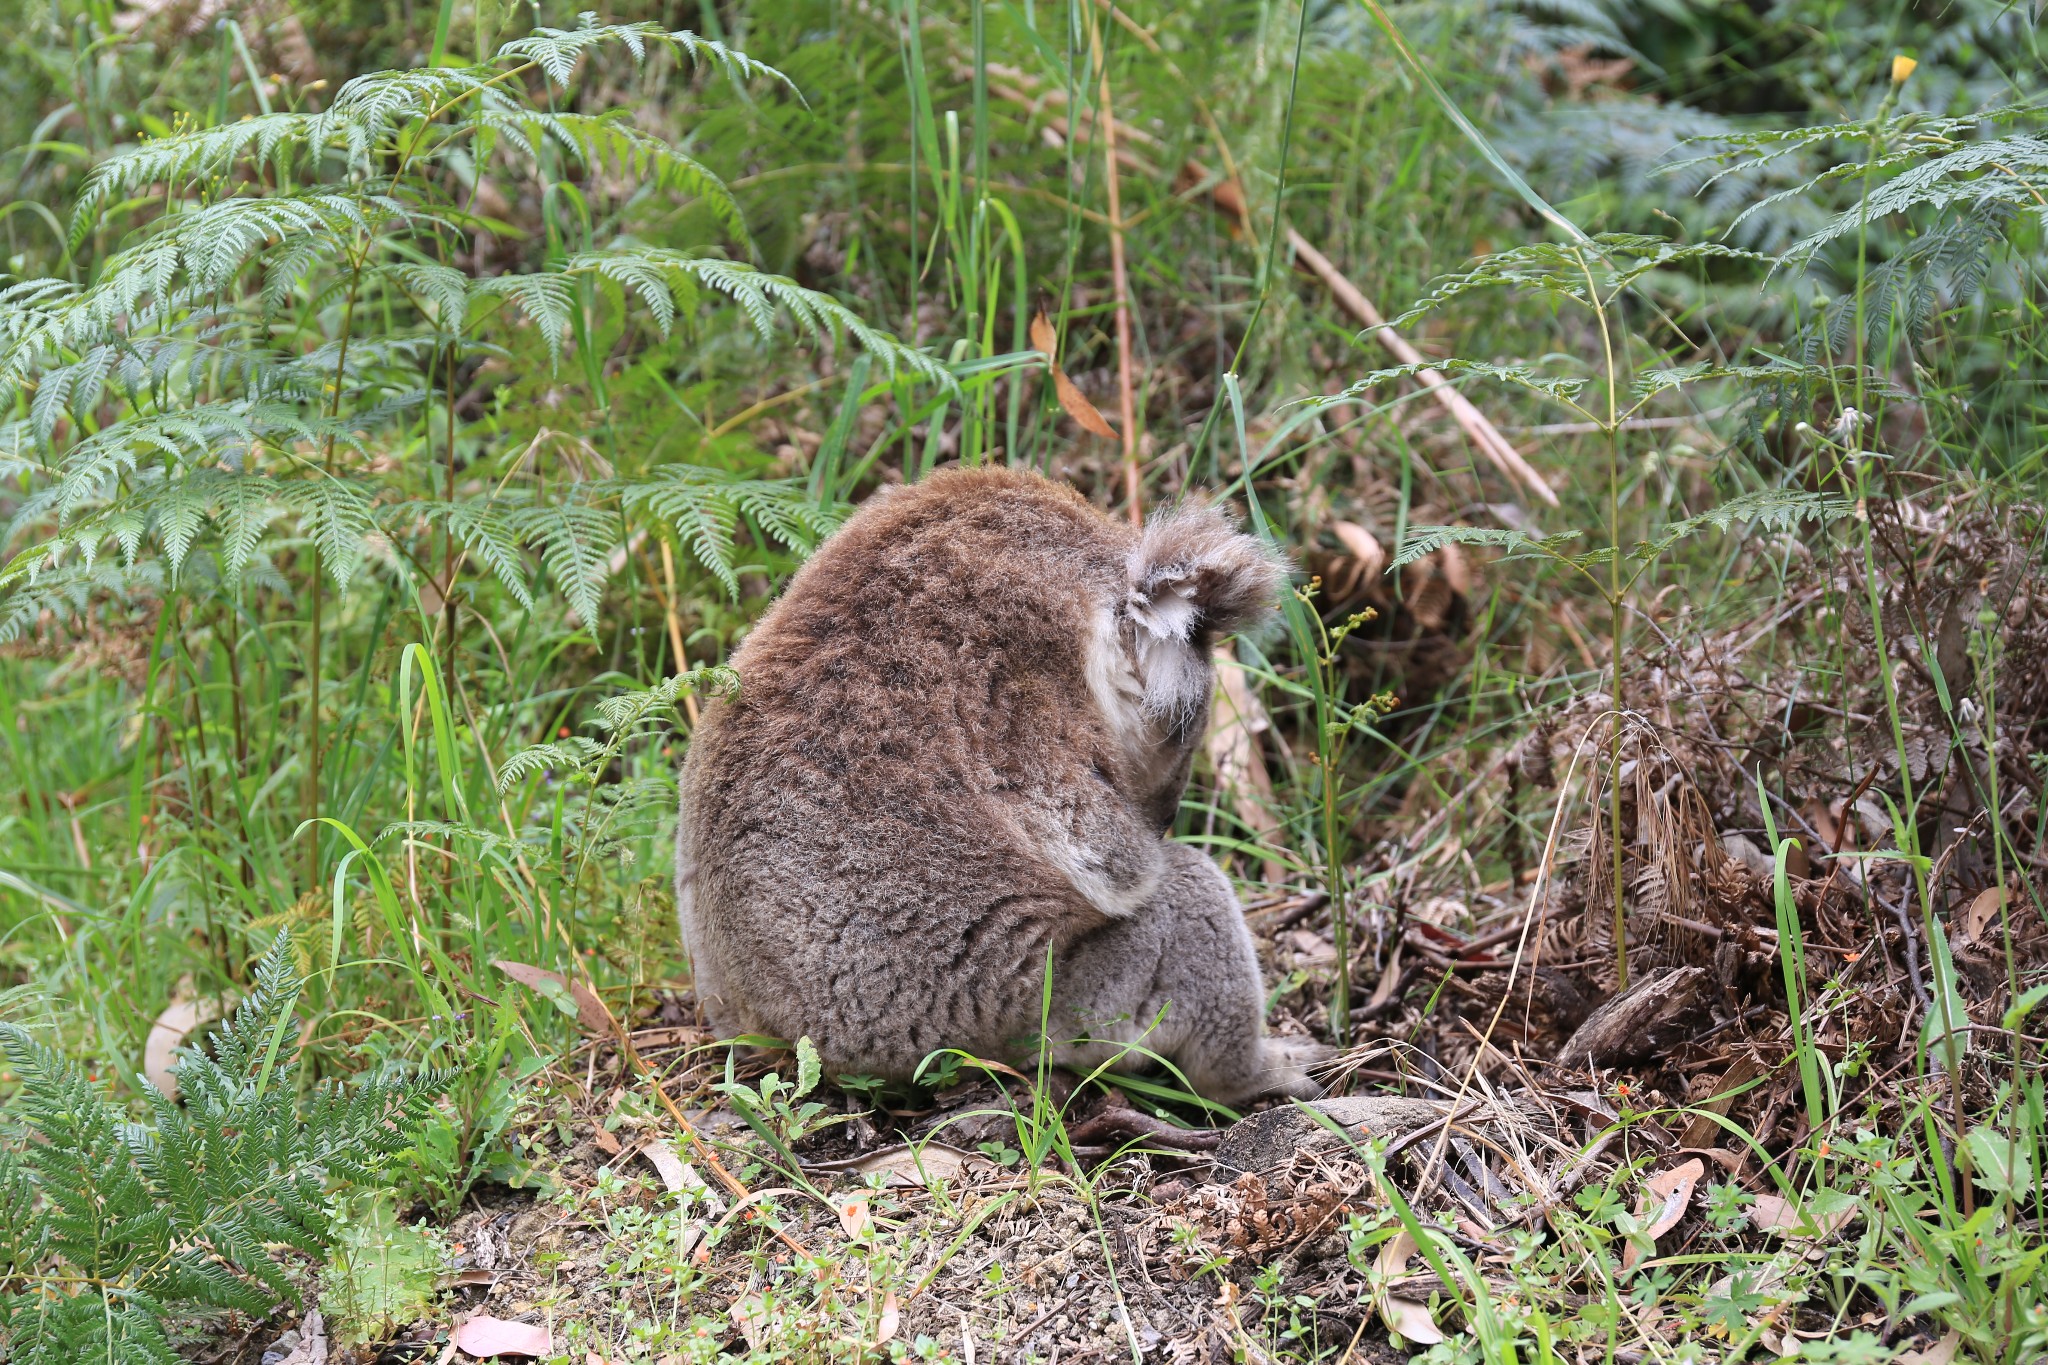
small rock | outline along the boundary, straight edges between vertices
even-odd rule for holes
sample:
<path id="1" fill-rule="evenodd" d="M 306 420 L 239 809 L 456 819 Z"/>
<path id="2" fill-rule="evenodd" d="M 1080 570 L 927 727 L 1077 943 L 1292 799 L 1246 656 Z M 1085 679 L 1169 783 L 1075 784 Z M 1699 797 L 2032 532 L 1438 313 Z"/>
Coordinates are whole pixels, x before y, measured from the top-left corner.
<path id="1" fill-rule="evenodd" d="M 1217 1164 L 1234 1172 L 1263 1172 L 1288 1163 L 1298 1151 L 1342 1145 L 1344 1141 L 1307 1112 L 1313 1110 L 1342 1127 L 1350 1139 L 1362 1142 L 1367 1138 L 1393 1139 L 1443 1118 L 1450 1107 L 1442 1102 L 1392 1096 L 1365 1096 L 1327 1099 L 1267 1110 L 1234 1124 L 1222 1134 L 1216 1153 Z"/>

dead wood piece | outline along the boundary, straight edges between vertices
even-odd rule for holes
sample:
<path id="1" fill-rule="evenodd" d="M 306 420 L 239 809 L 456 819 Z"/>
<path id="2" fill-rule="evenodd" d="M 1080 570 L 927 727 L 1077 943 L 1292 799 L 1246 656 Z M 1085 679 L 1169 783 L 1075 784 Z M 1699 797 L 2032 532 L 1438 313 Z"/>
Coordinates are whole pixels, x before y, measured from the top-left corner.
<path id="1" fill-rule="evenodd" d="M 1393 1140 L 1443 1120 L 1452 1110 L 1447 1102 L 1392 1096 L 1365 1096 L 1327 1099 L 1270 1110 L 1249 1117 L 1224 1130 L 1216 1150 L 1217 1163 L 1232 1172 L 1263 1172 L 1287 1165 L 1300 1151 L 1343 1146 L 1346 1138 L 1360 1143 L 1370 1138 Z M 1343 1139 L 1317 1120 L 1318 1113 L 1344 1130 Z"/>
<path id="2" fill-rule="evenodd" d="M 1069 1141 L 1076 1144 L 1097 1142 L 1106 1139 L 1141 1139 L 1154 1145 L 1186 1151 L 1210 1151 L 1217 1147 L 1221 1135 L 1214 1131 L 1182 1128 L 1161 1119 L 1126 1108 L 1109 1108 L 1076 1124 L 1068 1132 Z"/>
<path id="3" fill-rule="evenodd" d="M 1693 1007 L 1705 975 L 1704 968 L 1687 966 L 1649 975 L 1593 1012 L 1564 1045 L 1556 1059 L 1562 1064 L 1594 1068 L 1650 1059 L 1691 1033 Z"/>
<path id="4" fill-rule="evenodd" d="M 1558 506 L 1558 496 L 1518 451 L 1460 390 L 1448 383 L 1438 370 L 1423 367 L 1415 376 L 1459 424 L 1471 441 L 1505 476 L 1549 506 Z M 1338 302 L 1405 366 L 1423 365 L 1422 354 L 1390 327 L 1369 300 L 1326 256 L 1296 230 L 1287 229 L 1287 242 L 1296 260 L 1327 287 Z"/>

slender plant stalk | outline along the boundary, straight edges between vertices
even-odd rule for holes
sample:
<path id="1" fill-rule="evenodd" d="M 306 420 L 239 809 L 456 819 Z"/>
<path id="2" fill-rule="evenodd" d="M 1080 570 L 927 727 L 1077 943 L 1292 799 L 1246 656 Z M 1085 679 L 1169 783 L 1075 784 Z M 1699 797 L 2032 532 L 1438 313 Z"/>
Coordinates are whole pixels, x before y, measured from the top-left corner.
<path id="1" fill-rule="evenodd" d="M 308 707 L 305 725 L 308 759 L 305 820 L 310 824 L 320 819 L 321 724 L 320 719 L 323 629 L 323 582 L 326 567 L 316 546 L 313 555 L 310 614 L 310 645 L 308 653 Z M 368 241 L 363 240 L 351 264 L 350 283 L 345 305 L 327 415 L 331 420 L 338 415 L 346 374 L 345 370 L 363 267 L 368 255 Z M 320 835 L 317 826 L 308 830 L 307 881 L 308 890 L 320 887 L 319 847 Z M 330 430 L 323 453 L 322 478 L 333 474 L 335 437 Z"/>
<path id="2" fill-rule="evenodd" d="M 1618 408 L 1619 372 L 1606 306 L 1584 248 L 1575 251 L 1587 284 L 1587 296 L 1600 329 L 1606 384 L 1606 411 L 1602 425 L 1606 439 L 1608 490 L 1608 581 L 1603 592 L 1608 610 L 1610 711 L 1607 775 L 1611 852 L 1612 929 L 1618 992 L 1628 989 L 1624 852 L 1620 786 L 1621 742 L 1624 710 L 1623 673 L 1624 620 L 1622 599 L 1628 588 L 1622 578 L 1620 520 L 1620 414 Z"/>
<path id="3" fill-rule="evenodd" d="M 307 657 L 308 700 L 304 726 L 308 758 L 304 818 L 309 824 L 320 819 L 321 728 L 319 718 L 323 612 L 324 566 L 317 548 L 312 553 L 309 617 L 309 645 Z M 308 830 L 306 856 L 306 886 L 315 891 L 320 885 L 318 846 L 320 833 L 316 827 Z"/>
<path id="4" fill-rule="evenodd" d="M 451 688 L 455 685 L 457 612 L 454 591 L 457 568 L 454 528 L 444 522 L 442 537 L 441 593 L 443 601 L 443 633 L 444 673 Z M 450 343 L 446 362 L 446 416 L 444 498 L 452 507 L 456 500 L 456 378 L 459 343 Z"/>
<path id="5" fill-rule="evenodd" d="M 1096 121 L 1102 134 L 1109 222 L 1109 236 L 1118 359 L 1119 405 L 1127 513 L 1133 526 L 1142 524 L 1143 515 L 1132 366 L 1133 343 L 1117 152 L 1117 130 L 1108 65 L 1100 35 L 1091 15 L 1090 34 L 1099 73 L 1101 115 Z"/>

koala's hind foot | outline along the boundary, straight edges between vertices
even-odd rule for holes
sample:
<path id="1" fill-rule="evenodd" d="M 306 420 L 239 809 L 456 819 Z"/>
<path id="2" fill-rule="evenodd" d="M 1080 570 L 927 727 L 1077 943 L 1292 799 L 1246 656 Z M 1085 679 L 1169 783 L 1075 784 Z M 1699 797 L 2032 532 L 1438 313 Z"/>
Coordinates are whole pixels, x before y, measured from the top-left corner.
<path id="1" fill-rule="evenodd" d="M 1311 1099 L 1323 1095 L 1325 1087 L 1312 1076 L 1312 1069 L 1331 1059 L 1336 1050 L 1313 1039 L 1304 1037 L 1266 1037 L 1261 1040 L 1261 1072 L 1267 1079 L 1264 1092 L 1299 1099 Z"/>
<path id="2" fill-rule="evenodd" d="M 1174 1064 L 1199 1094 L 1232 1106 L 1265 1093 L 1307 1097 L 1322 1093 L 1307 1070 L 1324 1052 L 1310 1040 L 1270 1038 L 1262 1034 L 1264 995 L 1254 943 L 1227 879 L 1211 861 L 1190 847 L 1168 844 L 1165 872 L 1150 903 L 1074 943 L 1054 964 L 1052 1034 L 1060 1064 L 1085 1070 L 1112 1060 L 1128 1044 L 1136 1045 L 1114 1064 L 1117 1070 L 1142 1070 L 1153 1054 Z"/>

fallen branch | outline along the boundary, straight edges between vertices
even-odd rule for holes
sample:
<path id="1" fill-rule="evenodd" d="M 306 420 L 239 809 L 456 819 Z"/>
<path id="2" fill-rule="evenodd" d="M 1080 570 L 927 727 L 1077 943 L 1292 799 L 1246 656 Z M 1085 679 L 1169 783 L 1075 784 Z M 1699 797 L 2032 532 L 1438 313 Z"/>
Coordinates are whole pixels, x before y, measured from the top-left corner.
<path id="1" fill-rule="evenodd" d="M 1118 1107 L 1107 1109 L 1073 1126 L 1068 1132 L 1069 1142 L 1074 1145 L 1088 1144 L 1104 1138 L 1142 1139 L 1158 1145 L 1184 1151 L 1211 1151 L 1219 1144 L 1220 1134 L 1211 1130 L 1186 1129 L 1131 1109 Z"/>
<path id="2" fill-rule="evenodd" d="M 1550 506 L 1558 506 L 1558 497 L 1543 478 L 1475 405 L 1433 368 L 1422 368 L 1415 376 L 1461 427 L 1474 445 L 1508 478 Z M 1287 244 L 1296 262 L 1321 281 L 1341 306 L 1369 331 L 1403 365 L 1424 365 L 1424 357 L 1386 322 L 1373 303 L 1314 245 L 1291 226 L 1285 229 Z M 1249 211 L 1235 182 L 1217 179 L 1210 193 L 1214 205 L 1243 224 L 1248 223 Z M 1191 159 L 1182 173 L 1200 183 L 1212 179 L 1207 169 Z"/>
<path id="3" fill-rule="evenodd" d="M 1559 506 L 1557 494 L 1484 414 L 1437 370 L 1424 367 L 1415 377 L 1462 428 L 1470 442 L 1510 481 L 1549 506 Z M 1404 365 L 1424 365 L 1424 358 L 1405 338 L 1392 329 L 1364 293 L 1296 229 L 1288 227 L 1285 239 L 1295 262 L 1328 287 L 1336 301 Z M 1108 159 L 1113 270 L 1123 251 L 1115 168 L 1119 162 L 1136 170 L 1137 157 L 1119 147 L 1119 140 L 1157 147 L 1158 139 L 1114 117 L 1108 105 L 1106 70 L 1101 98 L 1107 117 L 1093 118 L 1087 108 L 1073 111 L 1078 117 L 1072 126 L 1054 116 L 1064 136 L 1081 133 L 1084 122 L 1102 131 Z M 1185 186 L 1208 185 L 1211 203 L 1255 236 L 1237 178 L 1217 175 L 1191 158 L 1184 163 L 1181 178 Z M 991 68 L 1011 83 L 991 85 L 989 92 L 1040 117 L 1046 105 L 1065 105 L 1065 92 L 1052 90 L 1031 94 L 1035 79 L 1024 72 Z M 1156 53 L 1163 56 L 1149 35 L 1119 13 L 1117 17 Z M 1126 441 L 1134 440 L 1126 417 Z M 1126 325 L 1126 314 L 1119 309 L 1118 320 Z M 1127 470 L 1135 469 L 1127 452 Z"/>

